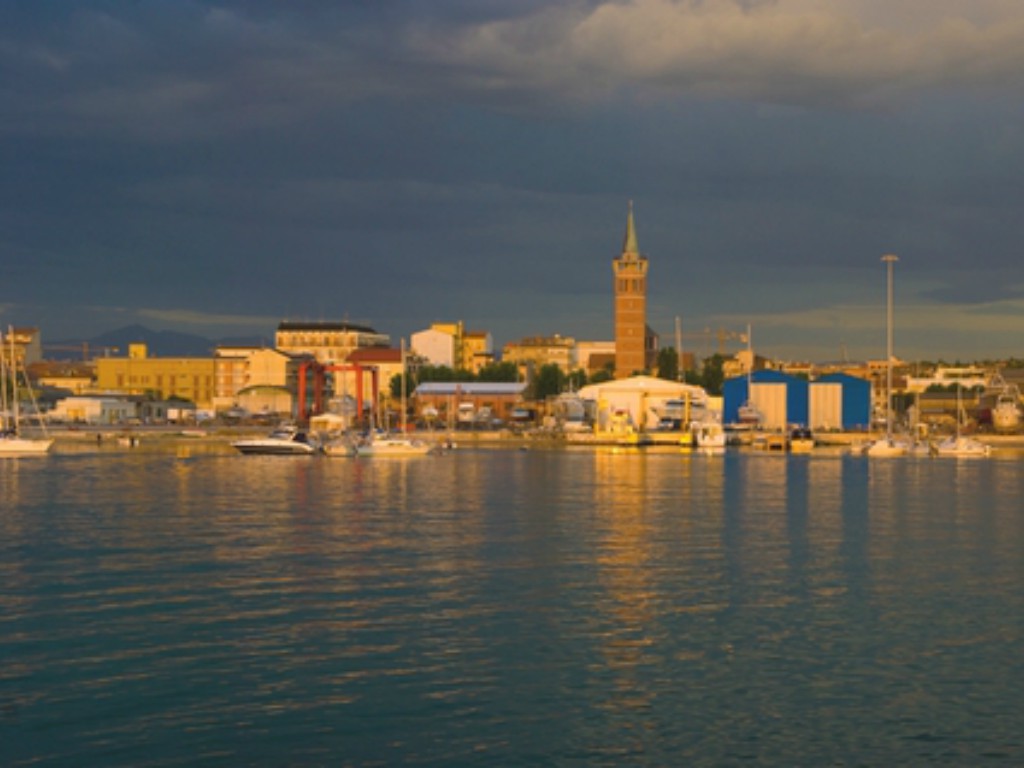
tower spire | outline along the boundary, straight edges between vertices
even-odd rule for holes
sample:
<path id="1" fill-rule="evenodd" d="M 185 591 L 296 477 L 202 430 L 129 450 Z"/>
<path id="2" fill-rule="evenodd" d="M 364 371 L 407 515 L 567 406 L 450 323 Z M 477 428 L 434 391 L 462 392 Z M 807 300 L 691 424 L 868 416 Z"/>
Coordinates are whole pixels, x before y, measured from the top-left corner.
<path id="1" fill-rule="evenodd" d="M 639 249 L 636 235 L 633 210 L 633 201 L 630 199 L 628 212 L 626 232 L 623 245 L 623 254 L 632 254 L 639 255 Z"/>

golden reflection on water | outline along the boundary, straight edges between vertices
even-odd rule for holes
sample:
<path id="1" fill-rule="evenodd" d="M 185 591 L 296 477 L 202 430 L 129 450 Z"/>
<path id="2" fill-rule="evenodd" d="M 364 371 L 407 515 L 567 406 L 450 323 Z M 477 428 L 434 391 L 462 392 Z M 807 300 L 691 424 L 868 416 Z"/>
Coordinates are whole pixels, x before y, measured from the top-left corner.
<path id="1" fill-rule="evenodd" d="M 596 542 L 597 577 L 605 592 L 600 605 L 605 618 L 603 632 L 596 639 L 603 664 L 594 672 L 600 676 L 610 673 L 603 707 L 617 711 L 629 711 L 650 707 L 653 702 L 653 694 L 640 678 L 640 668 L 651 661 L 647 656 L 658 633 L 655 610 L 656 595 L 648 563 L 651 555 L 651 520 L 654 510 L 648 508 L 648 458 L 644 453 L 628 454 L 597 452 L 594 457 L 594 506 L 599 533 Z"/>

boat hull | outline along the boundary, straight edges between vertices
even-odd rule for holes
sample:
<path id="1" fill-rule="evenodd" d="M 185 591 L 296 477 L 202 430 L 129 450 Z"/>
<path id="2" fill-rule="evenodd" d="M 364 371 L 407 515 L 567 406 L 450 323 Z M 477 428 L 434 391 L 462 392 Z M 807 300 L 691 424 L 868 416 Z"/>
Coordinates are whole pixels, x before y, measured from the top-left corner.
<path id="1" fill-rule="evenodd" d="M 1020 425 L 1021 421 L 1019 408 L 1014 404 L 1001 404 L 992 410 L 991 415 L 992 425 L 995 430 L 1002 432 L 1007 432 L 1016 430 Z"/>
<path id="2" fill-rule="evenodd" d="M 965 437 L 950 438 L 937 442 L 933 447 L 934 455 L 942 457 L 967 458 L 981 458 L 989 456 L 991 451 L 989 446 L 971 438 Z"/>
<path id="3" fill-rule="evenodd" d="M 883 458 L 905 456 L 910 452 L 910 445 L 906 441 L 890 438 L 881 438 L 868 446 L 864 453 L 868 456 L 874 458 Z"/>
<path id="4" fill-rule="evenodd" d="M 376 440 L 368 444 L 356 446 L 355 455 L 362 457 L 401 457 L 420 456 L 430 454 L 436 450 L 436 446 L 421 441 L 403 440 Z"/>
<path id="5" fill-rule="evenodd" d="M 53 444 L 54 439 L 36 439 L 16 437 L 5 437 L 0 439 L 0 455 L 14 455 L 41 454 L 49 452 Z"/>
<path id="6" fill-rule="evenodd" d="M 231 445 L 242 454 L 251 455 L 312 455 L 317 451 L 312 445 L 285 441 L 278 442 L 274 441 L 261 440 L 259 441 L 237 441 Z"/>

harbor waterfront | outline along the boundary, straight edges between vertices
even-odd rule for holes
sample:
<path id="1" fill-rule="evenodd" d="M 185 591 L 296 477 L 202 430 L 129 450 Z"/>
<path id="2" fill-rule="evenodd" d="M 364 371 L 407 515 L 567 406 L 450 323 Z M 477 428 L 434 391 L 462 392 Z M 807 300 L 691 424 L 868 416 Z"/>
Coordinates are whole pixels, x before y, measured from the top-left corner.
<path id="1" fill-rule="evenodd" d="M 51 455 L 0 459 L 0 564 L 5 582 L 0 597 L 0 762 L 4 765 L 1018 765 L 1024 763 L 1018 713 L 1024 634 L 1024 461 L 1018 447 L 1005 446 L 983 461 L 928 459 L 873 460 L 833 447 L 798 456 L 730 448 L 714 456 L 676 449 L 556 448 L 523 441 L 485 450 L 468 444 L 443 455 L 394 460 L 240 455 L 224 438 L 140 434 L 135 444 L 60 435 Z"/>

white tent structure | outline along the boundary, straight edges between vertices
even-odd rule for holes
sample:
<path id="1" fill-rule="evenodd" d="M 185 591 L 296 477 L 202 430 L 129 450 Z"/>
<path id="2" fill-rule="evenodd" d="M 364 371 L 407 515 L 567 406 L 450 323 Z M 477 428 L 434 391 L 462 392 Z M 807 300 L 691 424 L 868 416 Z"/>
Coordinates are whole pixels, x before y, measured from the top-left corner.
<path id="1" fill-rule="evenodd" d="M 702 421 L 708 417 L 708 394 L 700 387 L 647 376 L 635 376 L 628 378 L 598 383 L 581 388 L 578 393 L 581 398 L 595 402 L 597 422 L 601 423 L 603 414 L 627 412 L 631 421 L 636 427 L 646 429 L 655 427 L 663 415 L 681 410 L 685 421 Z"/>

